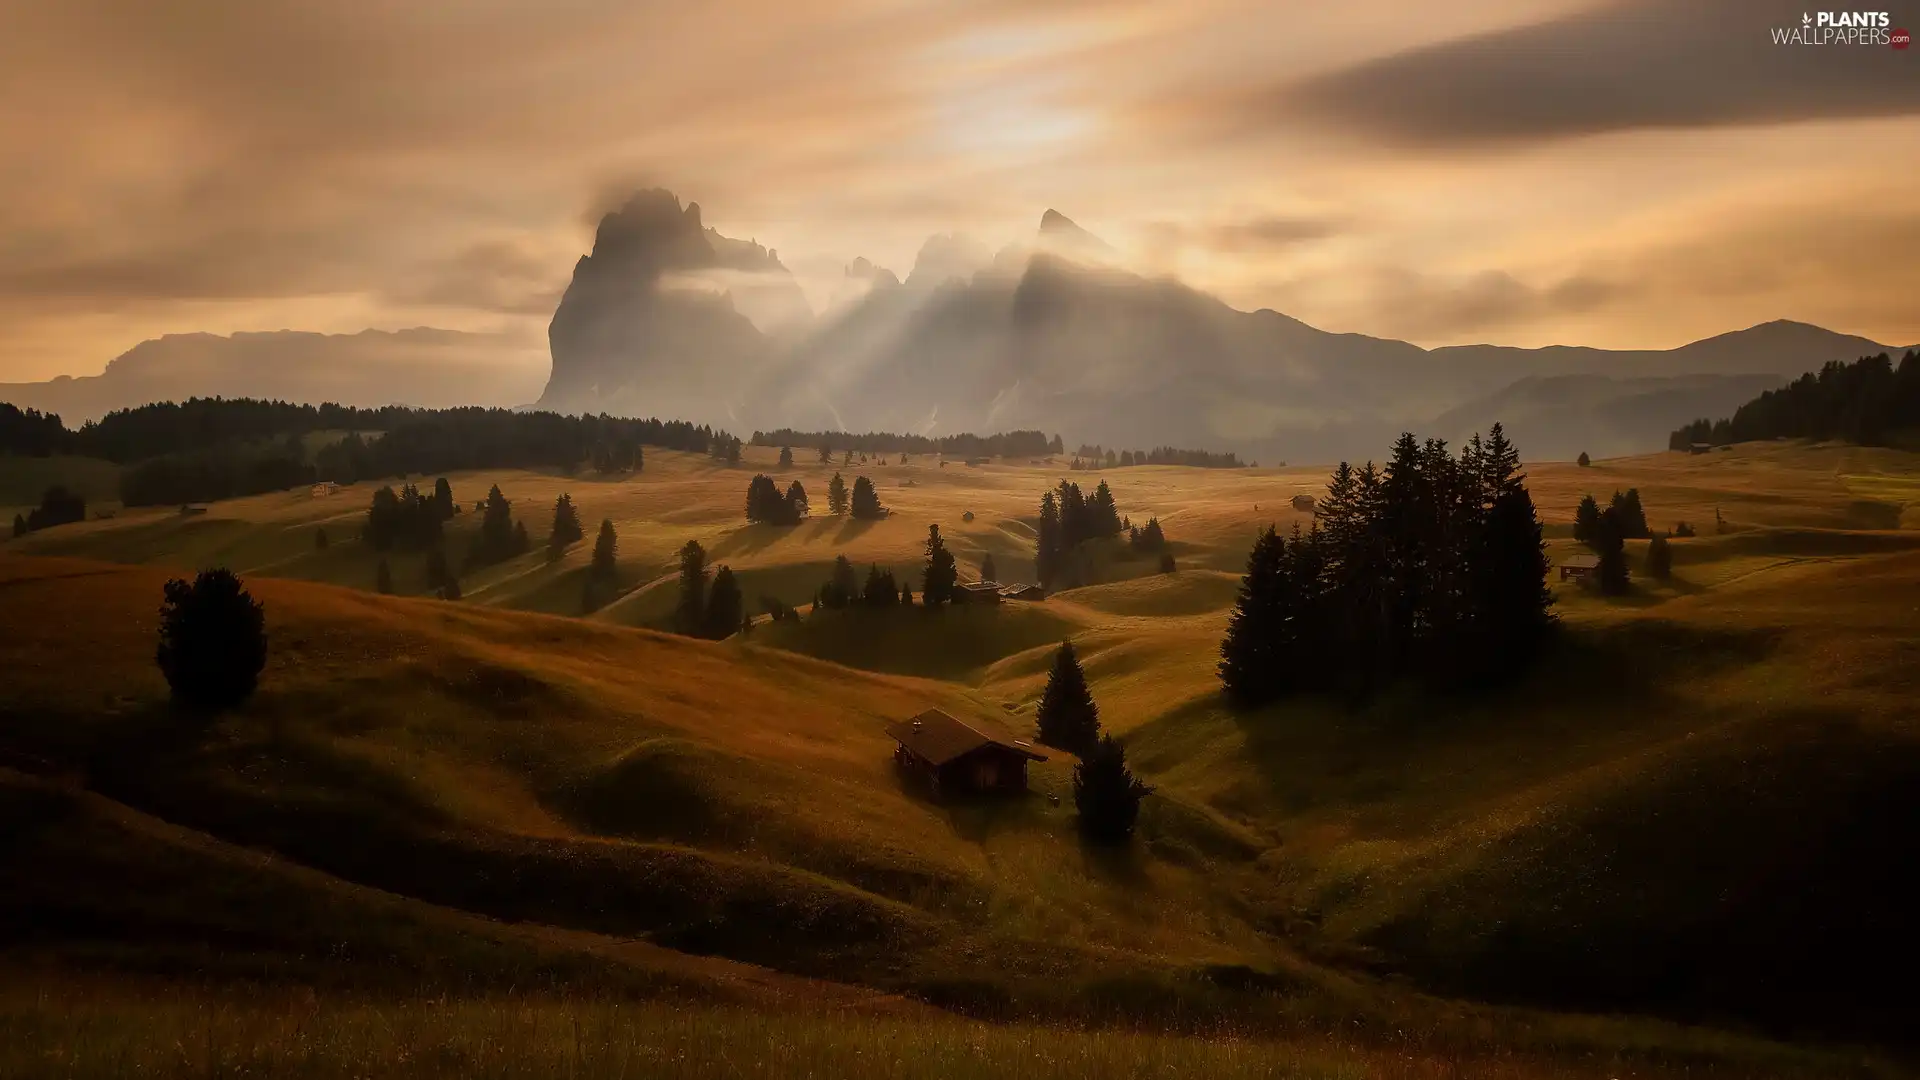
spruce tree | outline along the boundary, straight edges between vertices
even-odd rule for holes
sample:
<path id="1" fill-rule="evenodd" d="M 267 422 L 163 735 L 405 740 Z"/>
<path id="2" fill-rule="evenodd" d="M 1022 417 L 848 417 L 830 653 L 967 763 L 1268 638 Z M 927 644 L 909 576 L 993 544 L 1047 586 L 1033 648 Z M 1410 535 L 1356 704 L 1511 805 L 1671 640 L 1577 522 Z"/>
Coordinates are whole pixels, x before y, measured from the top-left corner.
<path id="1" fill-rule="evenodd" d="M 525 554 L 531 550 L 531 539 L 524 520 L 515 521 L 511 551 L 516 555 Z"/>
<path id="2" fill-rule="evenodd" d="M 1042 497 L 1036 540 L 1036 576 L 1039 584 L 1044 588 L 1051 588 L 1062 570 L 1063 537 L 1058 505 L 1054 492 L 1050 490 Z"/>
<path id="3" fill-rule="evenodd" d="M 1577 508 L 1573 530 L 1575 539 L 1591 546 L 1597 538 L 1600 526 L 1601 512 L 1592 494 L 1584 496 Z"/>
<path id="4" fill-rule="evenodd" d="M 1474 555 L 1474 602 L 1482 645 L 1475 658 L 1476 676 L 1486 679 L 1511 672 L 1516 662 L 1523 662 L 1534 654 L 1555 621 L 1550 609 L 1554 599 L 1545 581 L 1550 565 L 1545 550 L 1542 528 L 1529 492 L 1523 486 L 1496 497 L 1485 519 Z"/>
<path id="5" fill-rule="evenodd" d="M 743 596 L 736 579 L 729 566 L 721 563 L 714 572 L 711 590 L 704 613 L 705 624 L 701 636 L 714 640 L 723 639 L 738 630 L 745 614 Z"/>
<path id="6" fill-rule="evenodd" d="M 25 517 L 21 513 L 16 513 L 12 526 L 12 534 L 14 538 L 19 538 L 27 535 L 29 531 L 28 524 Z"/>
<path id="7" fill-rule="evenodd" d="M 1672 556 L 1671 545 L 1665 535 L 1655 535 L 1650 540 L 1645 563 L 1645 572 L 1649 578 L 1662 581 L 1670 580 L 1672 574 Z"/>
<path id="8" fill-rule="evenodd" d="M 903 581 L 900 585 L 900 604 L 904 607 L 909 607 L 913 605 L 913 595 L 910 588 L 910 584 Z"/>
<path id="9" fill-rule="evenodd" d="M 864 520 L 874 520 L 885 516 L 885 509 L 879 501 L 875 487 L 869 479 L 863 475 L 856 478 L 851 492 L 850 513 L 853 518 Z"/>
<path id="10" fill-rule="evenodd" d="M 390 569 L 387 558 L 383 557 L 379 560 L 376 572 L 376 591 L 381 594 L 393 594 L 393 583 Z"/>
<path id="11" fill-rule="evenodd" d="M 446 477 L 441 477 L 436 480 L 435 487 L 434 501 L 438 515 L 443 521 L 452 518 L 456 511 L 456 505 L 449 481 Z"/>
<path id="12" fill-rule="evenodd" d="M 979 571 L 981 580 L 995 583 L 999 580 L 994 559 L 992 553 L 986 553 L 982 560 Z"/>
<path id="13" fill-rule="evenodd" d="M 832 463 L 832 455 L 830 442 L 824 440 L 818 450 L 818 460 L 820 464 L 829 465 Z"/>
<path id="14" fill-rule="evenodd" d="M 1088 842 L 1108 846 L 1123 845 L 1130 840 L 1136 824 L 1141 802 L 1153 789 L 1137 779 L 1126 766 L 1123 746 L 1107 734 L 1085 752 L 1073 775 L 1073 790 L 1080 831 Z"/>
<path id="15" fill-rule="evenodd" d="M 604 519 L 598 531 L 589 569 L 589 577 L 599 582 L 613 583 L 617 581 L 617 565 L 616 561 L 617 537 L 610 519 Z"/>
<path id="16" fill-rule="evenodd" d="M 584 533 L 576 508 L 569 494 L 563 493 L 556 501 L 548 545 L 550 553 L 557 557 L 566 547 L 583 539 Z"/>
<path id="17" fill-rule="evenodd" d="M 253 693 L 266 660 L 268 643 L 262 605 L 253 600 L 238 577 L 224 568 L 203 571 L 191 582 L 178 578 L 165 583 L 156 661 L 166 679 L 175 700 L 200 708 L 219 709 L 237 705 Z"/>
<path id="18" fill-rule="evenodd" d="M 838 516 L 846 514 L 848 510 L 849 501 L 847 488 L 840 473 L 836 472 L 829 482 L 828 490 L 829 510 L 831 515 Z M 823 447 L 823 454 L 827 451 Z"/>
<path id="19" fill-rule="evenodd" d="M 1588 454 L 1582 450 L 1577 459 L 1577 465 L 1580 467 L 1591 467 L 1591 460 Z"/>
<path id="20" fill-rule="evenodd" d="M 735 437 L 729 441 L 726 448 L 725 459 L 730 466 L 738 466 L 741 460 L 741 441 Z"/>
<path id="21" fill-rule="evenodd" d="M 792 451 L 790 446 L 782 446 L 779 453 L 778 463 L 778 467 L 784 469 L 793 468 L 794 460 Z"/>
<path id="22" fill-rule="evenodd" d="M 806 491 L 798 479 L 792 481 L 785 495 L 785 516 L 792 523 L 797 523 L 809 516 L 810 509 Z"/>
<path id="23" fill-rule="evenodd" d="M 1071 641 L 1064 641 L 1057 652 L 1036 713 L 1037 735 L 1043 743 L 1083 755 L 1093 748 L 1099 736 L 1100 724 L 1097 709 Z"/>
<path id="24" fill-rule="evenodd" d="M 679 597 L 675 613 L 675 627 L 680 633 L 697 636 L 705 626 L 706 597 L 708 577 L 705 549 L 696 541 L 690 540 L 679 550 Z"/>
<path id="25" fill-rule="evenodd" d="M 935 608 L 954 599 L 954 591 L 957 579 L 957 569 L 952 554 L 946 549 L 937 525 L 930 525 L 926 547 L 926 560 L 923 570 L 922 602 L 924 607 Z"/>
<path id="26" fill-rule="evenodd" d="M 1283 694 L 1289 630 L 1284 594 L 1288 586 L 1286 541 L 1269 525 L 1255 541 L 1222 645 L 1217 671 L 1228 696 L 1237 705 L 1244 708 L 1263 706 L 1275 700 Z"/>
<path id="27" fill-rule="evenodd" d="M 898 605 L 898 590 L 891 571 L 882 571 L 875 565 L 870 565 L 869 574 L 861 596 L 863 605 L 872 608 L 890 608 Z"/>
<path id="28" fill-rule="evenodd" d="M 829 583 L 823 591 L 822 596 L 826 606 L 833 609 L 841 609 L 847 607 L 859 597 L 859 585 L 854 567 L 844 554 L 836 557 Z"/>
<path id="29" fill-rule="evenodd" d="M 1624 548 L 1621 515 L 1613 506 L 1602 512 L 1595 538 L 1591 544 L 1600 556 L 1597 574 L 1601 591 L 1609 595 L 1623 595 L 1630 590 L 1630 574 Z"/>
<path id="30" fill-rule="evenodd" d="M 1175 557 L 1171 551 L 1163 551 L 1160 556 L 1159 563 L 1159 572 L 1163 574 L 1171 574 L 1176 572 L 1177 568 Z"/>

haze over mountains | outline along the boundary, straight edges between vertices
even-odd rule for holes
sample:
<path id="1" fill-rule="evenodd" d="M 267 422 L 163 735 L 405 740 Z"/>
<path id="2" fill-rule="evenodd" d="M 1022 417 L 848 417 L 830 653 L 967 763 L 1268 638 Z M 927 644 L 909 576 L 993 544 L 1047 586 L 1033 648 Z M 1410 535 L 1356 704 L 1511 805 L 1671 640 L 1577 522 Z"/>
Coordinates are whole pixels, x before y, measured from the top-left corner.
<path id="1" fill-rule="evenodd" d="M 536 404 L 550 409 L 693 419 L 744 432 L 782 427 L 940 433 L 1039 428 L 1075 443 L 1232 449 L 1253 460 L 1320 460 L 1373 454 L 1401 429 L 1456 439 L 1501 420 L 1533 459 L 1659 450 L 1670 430 L 1695 417 L 1724 415 L 1759 392 L 1825 363 L 1895 348 L 1801 323 L 1775 321 L 1668 350 L 1618 351 L 1562 346 L 1531 350 L 1479 344 L 1427 350 L 1404 341 L 1322 331 L 1274 310 L 1242 311 L 1176 280 L 1130 270 L 1113 247 L 1051 208 L 1030 237 L 996 251 L 967 235 L 930 236 L 905 276 L 858 258 L 816 312 L 777 252 L 705 226 L 699 206 L 657 189 L 639 192 L 600 222 L 590 254 L 581 257 L 549 328 L 551 371 L 540 391 L 537 347 L 495 336 L 425 329 L 332 336 L 296 333 L 170 336 L 136 346 L 96 377 L 0 386 L 0 400 L 60 413 L 72 423 L 149 400 L 218 395 L 367 404 Z"/>

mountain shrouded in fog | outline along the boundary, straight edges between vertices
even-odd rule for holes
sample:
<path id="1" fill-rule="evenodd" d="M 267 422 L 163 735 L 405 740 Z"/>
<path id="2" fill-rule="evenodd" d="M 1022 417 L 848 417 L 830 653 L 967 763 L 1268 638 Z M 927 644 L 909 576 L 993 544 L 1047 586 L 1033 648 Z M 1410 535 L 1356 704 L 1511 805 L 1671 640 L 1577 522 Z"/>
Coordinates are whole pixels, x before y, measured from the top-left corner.
<path id="1" fill-rule="evenodd" d="M 903 284 L 892 272 L 857 259 L 828 309 L 816 317 L 775 253 L 702 227 L 697 206 L 657 189 L 641 193 L 601 222 L 592 253 L 581 259 L 551 327 L 553 372 L 540 404 L 561 409 L 685 416 L 738 428 L 893 430 L 933 433 L 1037 428 L 1104 445 L 1232 448 L 1257 458 L 1321 459 L 1364 454 L 1404 427 L 1453 438 L 1503 419 L 1533 457 L 1659 450 L 1679 414 L 1718 415 L 1784 377 L 1887 347 L 1803 324 L 1775 322 L 1668 350 L 1522 349 L 1475 345 L 1428 350 L 1400 341 L 1325 332 L 1271 310 L 1241 311 L 1172 279 L 1145 276 L 1119 267 L 1114 249 L 1057 211 L 1047 210 L 1031 239 L 992 254 L 978 241 L 950 234 L 929 238 Z"/>

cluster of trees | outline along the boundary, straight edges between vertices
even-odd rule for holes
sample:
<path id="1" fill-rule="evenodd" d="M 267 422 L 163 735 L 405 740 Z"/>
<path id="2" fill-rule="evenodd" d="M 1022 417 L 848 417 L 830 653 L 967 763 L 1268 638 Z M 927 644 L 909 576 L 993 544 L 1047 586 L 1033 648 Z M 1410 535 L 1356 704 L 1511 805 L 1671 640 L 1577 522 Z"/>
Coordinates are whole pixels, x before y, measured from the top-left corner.
<path id="1" fill-rule="evenodd" d="M 13 404 L 0 402 L 0 454 L 39 457 L 67 452 L 74 436 L 64 426 L 58 414 L 43 413 L 35 409 L 21 409 Z"/>
<path id="2" fill-rule="evenodd" d="M 1920 350 L 1908 350 L 1896 366 L 1888 353 L 1863 357 L 1850 364 L 1836 361 L 1779 389 L 1767 391 L 1737 409 L 1732 417 L 1713 421 L 1700 418 L 1672 433 L 1669 449 L 1684 450 L 1696 442 L 1718 445 L 1779 437 L 1845 440 L 1864 445 L 1887 445 L 1899 436 L 1920 433 Z"/>
<path id="3" fill-rule="evenodd" d="M 497 485 L 493 485 L 480 508 L 482 516 L 480 527 L 466 555 L 466 567 L 468 571 L 503 561 L 531 550 L 531 541 L 524 522 L 516 522 L 512 516 L 510 500 L 506 499 Z"/>
<path id="4" fill-rule="evenodd" d="M 1240 468 L 1246 466 L 1234 453 L 1181 449 L 1169 446 L 1157 447 L 1151 450 L 1124 450 L 1118 451 L 1095 444 L 1083 444 L 1076 451 L 1071 467 L 1075 469 L 1088 469 L 1124 467 L 1139 465 L 1178 465 L 1203 468 Z"/>
<path id="5" fill-rule="evenodd" d="M 709 571 L 705 549 L 696 541 L 688 541 L 679 552 L 679 597 L 673 617 L 674 630 L 685 635 L 716 640 L 726 638 L 737 631 L 748 632 L 752 618 L 746 611 L 742 592 L 730 567 L 723 564 Z"/>
<path id="6" fill-rule="evenodd" d="M 1420 673 L 1452 686 L 1492 681 L 1518 671 L 1538 650 L 1554 625 L 1541 529 L 1515 448 L 1496 424 L 1484 442 L 1477 434 L 1455 458 L 1442 441 L 1400 437 L 1385 468 L 1338 466 L 1311 531 L 1282 537 L 1271 526 L 1256 540 L 1222 647 L 1218 673 L 1229 698 L 1242 707 L 1256 707 L 1300 692 L 1337 691 L 1361 697 L 1402 674 Z"/>
<path id="7" fill-rule="evenodd" d="M 313 483 L 318 473 L 308 460 L 300 435 L 262 444 L 243 443 L 175 453 L 141 461 L 123 469 L 118 483 L 122 503 L 128 506 L 150 506 L 212 501 L 285 490 Z"/>
<path id="8" fill-rule="evenodd" d="M 1109 486 L 1102 479 L 1091 496 L 1084 495 L 1076 483 L 1065 481 L 1042 497 L 1036 543 L 1036 567 L 1039 584 L 1048 588 L 1067 583 L 1075 574 L 1070 556 L 1080 544 L 1091 539 L 1117 535 L 1129 527 L 1119 514 Z"/>
<path id="9" fill-rule="evenodd" d="M 1637 487 L 1623 493 L 1617 490 L 1613 493 L 1608 508 L 1603 513 L 1592 494 L 1586 495 L 1577 507 L 1574 525 L 1574 536 L 1577 541 L 1591 544 L 1604 528 L 1623 539 L 1647 539 L 1651 532 Z"/>
<path id="10" fill-rule="evenodd" d="M 709 444 L 707 453 L 714 459 L 722 461 L 731 466 L 736 466 L 740 463 L 742 454 L 742 440 L 722 433 Z"/>
<path id="11" fill-rule="evenodd" d="M 40 504 L 23 516 L 17 513 L 12 523 L 12 535 L 17 538 L 34 531 L 85 520 L 86 506 L 84 498 L 61 485 L 54 485 L 44 490 Z"/>
<path id="12" fill-rule="evenodd" d="M 1037 738 L 1044 743 L 1073 753 L 1080 758 L 1073 775 L 1073 791 L 1080 829 L 1089 842 L 1112 845 L 1124 844 L 1133 834 L 1141 802 L 1154 789 L 1136 779 L 1126 765 L 1123 746 L 1110 735 L 1102 733 L 1098 709 L 1070 639 L 1058 649 L 1036 712 Z"/>
<path id="13" fill-rule="evenodd" d="M 1058 434 L 1049 438 L 1040 431 L 1021 430 L 984 436 L 965 433 L 936 437 L 871 432 L 859 435 L 840 432 L 802 432 L 784 428 L 769 432 L 753 431 L 750 441 L 753 445 L 814 448 L 818 451 L 822 462 L 830 462 L 832 452 L 942 454 L 974 457 L 1033 456 L 1064 453 L 1063 442 Z"/>
<path id="14" fill-rule="evenodd" d="M 763 474 L 756 474 L 750 482 L 746 499 L 746 517 L 749 522 L 779 525 L 797 525 L 809 515 L 808 499 L 802 484 L 796 478 L 783 495 L 773 479 Z M 836 473 L 835 481 L 840 480 Z"/>
<path id="15" fill-rule="evenodd" d="M 437 546 L 441 540 L 443 523 L 453 517 L 457 511 L 449 481 L 442 477 L 437 480 L 432 495 L 424 495 L 412 484 L 405 485 L 397 494 L 391 486 L 382 487 L 373 494 L 362 532 L 362 540 L 375 551 L 386 552 L 394 549 L 419 550 Z"/>
<path id="16" fill-rule="evenodd" d="M 845 556 L 837 556 L 829 580 L 816 591 L 814 602 L 816 612 L 857 608 L 882 609 L 913 605 L 914 599 L 908 582 L 898 581 L 892 571 L 871 564 L 863 584 L 853 565 Z M 777 601 L 763 601 L 775 620 L 794 617 L 793 611 Z"/>

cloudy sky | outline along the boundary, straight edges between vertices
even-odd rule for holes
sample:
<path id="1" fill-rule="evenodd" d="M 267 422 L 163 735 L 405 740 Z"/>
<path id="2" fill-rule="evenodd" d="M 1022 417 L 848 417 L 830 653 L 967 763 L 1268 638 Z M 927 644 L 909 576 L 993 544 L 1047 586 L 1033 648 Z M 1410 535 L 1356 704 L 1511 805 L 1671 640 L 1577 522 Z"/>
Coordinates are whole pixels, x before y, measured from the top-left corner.
<path id="1" fill-rule="evenodd" d="M 695 4 L 615 0 L 0 0 L 0 382 L 93 372 L 136 341 L 166 332 L 433 326 L 519 333 L 535 344 L 599 210 L 636 184 L 661 185 L 701 204 L 708 224 L 775 248 L 817 296 L 855 255 L 905 273 L 928 233 L 964 230 L 995 246 L 1031 232 L 1044 208 L 1055 207 L 1157 272 L 1173 273 L 1242 307 L 1273 307 L 1329 329 L 1444 342 L 1665 346 L 1774 318 L 1796 318 L 1900 345 L 1920 340 L 1920 48 L 1774 46 L 1769 29 L 1798 23 L 1803 9 L 1770 0 L 1449 0 L 1448 4 L 1250 0 L 760 0 Z M 1920 6 L 1891 19 L 1920 30 Z"/>

